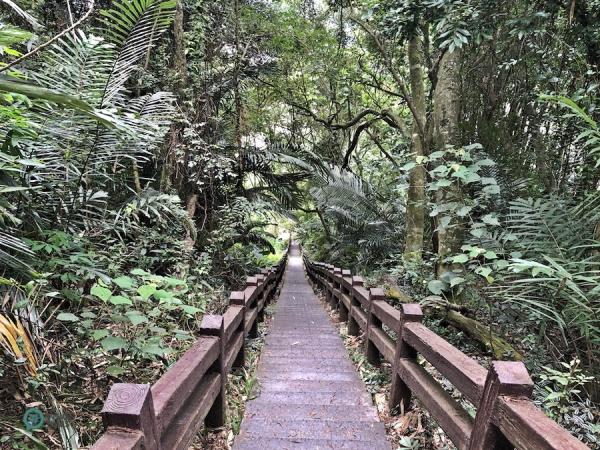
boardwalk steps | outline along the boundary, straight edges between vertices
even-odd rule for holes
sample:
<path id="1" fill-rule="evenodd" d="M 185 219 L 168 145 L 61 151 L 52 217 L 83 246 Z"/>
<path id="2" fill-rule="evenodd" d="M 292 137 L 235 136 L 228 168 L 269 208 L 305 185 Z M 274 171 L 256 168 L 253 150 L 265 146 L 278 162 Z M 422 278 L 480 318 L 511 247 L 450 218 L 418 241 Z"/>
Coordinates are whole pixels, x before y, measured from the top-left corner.
<path id="1" fill-rule="evenodd" d="M 307 449 L 389 450 L 390 446 L 387 441 L 384 426 L 379 420 L 371 399 L 350 360 L 341 338 L 314 294 L 304 274 L 303 265 L 296 246 L 292 246 L 287 269 L 270 333 L 267 338 L 258 369 L 259 395 L 255 399 L 248 402 L 240 433 L 234 444 L 234 450 Z"/>

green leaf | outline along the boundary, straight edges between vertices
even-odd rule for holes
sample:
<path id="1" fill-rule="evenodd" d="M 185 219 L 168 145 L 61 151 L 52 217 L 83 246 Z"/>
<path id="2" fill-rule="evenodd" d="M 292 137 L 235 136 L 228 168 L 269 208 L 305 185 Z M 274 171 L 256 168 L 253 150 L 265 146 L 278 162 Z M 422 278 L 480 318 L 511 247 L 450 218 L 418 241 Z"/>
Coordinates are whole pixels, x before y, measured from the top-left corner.
<path id="1" fill-rule="evenodd" d="M 80 320 L 77 316 L 71 313 L 61 313 L 56 316 L 57 320 L 68 322 L 76 322 Z"/>
<path id="2" fill-rule="evenodd" d="M 468 215 L 471 211 L 473 208 L 470 206 L 463 206 L 457 210 L 456 213 L 459 217 L 464 217 Z"/>
<path id="3" fill-rule="evenodd" d="M 176 278 L 168 277 L 164 277 L 163 280 L 164 283 L 169 286 L 181 286 L 186 284 L 186 282 L 182 280 Z"/>
<path id="4" fill-rule="evenodd" d="M 108 336 L 101 341 L 101 345 L 105 351 L 112 351 L 122 349 L 128 348 L 128 342 L 124 339 L 120 337 L 112 336 Z"/>
<path id="5" fill-rule="evenodd" d="M 163 356 L 167 354 L 168 350 L 162 347 L 158 344 L 146 344 L 146 345 L 139 347 L 140 351 L 146 354 L 156 355 L 159 356 Z"/>
<path id="6" fill-rule="evenodd" d="M 436 152 L 432 152 L 429 156 L 430 159 L 433 160 L 441 158 L 445 155 L 445 152 L 443 151 L 434 151 Z"/>
<path id="7" fill-rule="evenodd" d="M 509 266 L 509 262 L 505 260 L 497 260 L 494 265 L 497 270 L 501 270 L 506 268 Z"/>
<path id="8" fill-rule="evenodd" d="M 120 276 L 120 277 L 113 279 L 113 282 L 122 289 L 130 289 L 133 285 L 134 282 L 133 279 L 127 276 Z"/>
<path id="9" fill-rule="evenodd" d="M 130 271 L 131 274 L 139 276 L 143 276 L 150 275 L 149 273 L 141 269 L 137 268 Z"/>
<path id="10" fill-rule="evenodd" d="M 487 214 L 482 217 L 482 221 L 486 224 L 494 226 L 499 226 L 500 224 L 497 217 L 495 215 L 491 214 Z"/>
<path id="11" fill-rule="evenodd" d="M 154 298 L 161 300 L 171 299 L 174 298 L 174 294 L 171 292 L 161 289 L 160 290 L 156 290 L 153 294 Z"/>
<path id="12" fill-rule="evenodd" d="M 487 283 L 492 283 L 495 279 L 490 275 L 492 271 L 492 269 L 488 267 L 480 267 L 475 270 L 475 272 L 485 278 L 489 282 Z"/>
<path id="13" fill-rule="evenodd" d="M 108 127 L 114 127 L 114 124 L 108 120 L 105 116 L 97 112 L 86 102 L 76 97 L 64 94 L 60 92 L 48 89 L 32 84 L 0 78 L 0 91 L 22 94 L 31 99 L 41 99 L 76 110 Z"/>
<path id="14" fill-rule="evenodd" d="M 465 183 L 469 184 L 472 183 L 479 181 L 480 181 L 481 177 L 476 173 L 472 172 L 470 172 L 466 174 L 464 178 Z"/>
<path id="15" fill-rule="evenodd" d="M 486 230 L 483 228 L 474 228 L 470 230 L 470 234 L 474 236 L 475 237 L 480 238 L 484 235 Z"/>
<path id="16" fill-rule="evenodd" d="M 146 300 L 150 298 L 156 291 L 157 290 L 156 285 L 152 284 L 147 284 L 139 287 L 137 290 L 141 297 Z"/>
<path id="17" fill-rule="evenodd" d="M 484 253 L 484 257 L 487 259 L 496 259 L 498 258 L 497 254 L 493 251 L 487 251 Z"/>
<path id="18" fill-rule="evenodd" d="M 400 170 L 408 172 L 409 171 L 418 165 L 416 163 L 411 161 L 407 163 L 400 168 Z"/>
<path id="19" fill-rule="evenodd" d="M 143 323 L 147 323 L 148 319 L 145 315 L 138 311 L 130 311 L 126 313 L 126 315 L 133 325 L 136 326 Z"/>
<path id="20" fill-rule="evenodd" d="M 99 340 L 105 338 L 109 334 L 108 330 L 104 329 L 97 329 L 92 332 L 92 338 L 95 340 Z"/>
<path id="21" fill-rule="evenodd" d="M 110 303 L 114 305 L 132 305 L 133 303 L 130 299 L 123 296 L 118 295 L 116 296 L 112 296 L 109 300 Z"/>
<path id="22" fill-rule="evenodd" d="M 0 25 L 0 46 L 8 46 L 28 40 L 33 36 L 33 34 L 25 30 L 16 27 L 11 25 L 3 24 L 5 25 Z"/>
<path id="23" fill-rule="evenodd" d="M 466 263 L 469 259 L 469 257 L 465 254 L 461 254 L 456 256 L 455 255 L 452 259 L 452 262 L 455 263 Z"/>
<path id="24" fill-rule="evenodd" d="M 428 282 L 428 287 L 429 291 L 436 295 L 441 295 L 443 291 L 446 287 L 446 283 L 440 280 L 432 280 Z"/>
<path id="25" fill-rule="evenodd" d="M 465 282 L 465 279 L 461 277 L 455 277 L 450 280 L 450 286 L 453 287 L 462 283 Z"/>
<path id="26" fill-rule="evenodd" d="M 116 377 L 120 376 L 121 375 L 127 371 L 123 368 L 119 366 L 112 365 L 108 367 L 107 366 L 106 372 L 110 375 Z"/>
<path id="27" fill-rule="evenodd" d="M 442 216 L 439 220 L 438 225 L 438 229 L 443 229 L 447 228 L 451 221 L 451 217 L 449 216 Z"/>
<path id="28" fill-rule="evenodd" d="M 181 305 L 180 308 L 186 313 L 192 315 L 196 314 L 202 311 L 202 310 L 196 307 L 188 305 Z"/>
<path id="29" fill-rule="evenodd" d="M 475 270 L 475 272 L 478 274 L 484 277 L 486 277 L 491 274 L 492 270 L 490 268 L 486 267 L 480 267 Z"/>
<path id="30" fill-rule="evenodd" d="M 97 284 L 95 284 L 91 289 L 91 294 L 96 296 L 100 298 L 102 300 L 106 302 L 111 297 L 112 293 L 110 290 Z"/>

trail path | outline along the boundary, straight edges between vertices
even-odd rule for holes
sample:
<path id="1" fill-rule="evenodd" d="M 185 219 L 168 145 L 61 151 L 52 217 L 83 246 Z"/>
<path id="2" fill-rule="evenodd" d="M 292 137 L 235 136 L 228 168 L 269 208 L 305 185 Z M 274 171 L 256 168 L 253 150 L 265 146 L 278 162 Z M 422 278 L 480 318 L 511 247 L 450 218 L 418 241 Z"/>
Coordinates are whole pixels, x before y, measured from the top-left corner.
<path id="1" fill-rule="evenodd" d="M 379 420 L 371 399 L 350 360 L 342 340 L 323 307 L 314 294 L 304 274 L 302 259 L 296 244 L 292 244 L 288 265 L 270 333 L 267 337 L 258 370 L 258 378 L 260 386 L 258 398 L 248 401 L 239 436 L 235 439 L 234 450 L 286 450 L 290 449 L 389 450 L 384 426 Z"/>

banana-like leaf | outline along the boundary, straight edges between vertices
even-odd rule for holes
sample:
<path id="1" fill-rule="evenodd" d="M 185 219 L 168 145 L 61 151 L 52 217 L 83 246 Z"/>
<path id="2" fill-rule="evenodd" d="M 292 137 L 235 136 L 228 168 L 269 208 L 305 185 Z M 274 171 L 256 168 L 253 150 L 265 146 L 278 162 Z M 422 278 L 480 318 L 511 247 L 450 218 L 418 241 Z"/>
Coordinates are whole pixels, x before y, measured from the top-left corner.
<path id="1" fill-rule="evenodd" d="M 28 98 L 42 100 L 75 110 L 99 122 L 108 127 L 115 127 L 116 125 L 109 117 L 101 112 L 96 110 L 86 102 L 74 96 L 66 94 L 36 85 L 8 79 L 4 78 L 0 78 L 0 91 L 24 95 Z"/>

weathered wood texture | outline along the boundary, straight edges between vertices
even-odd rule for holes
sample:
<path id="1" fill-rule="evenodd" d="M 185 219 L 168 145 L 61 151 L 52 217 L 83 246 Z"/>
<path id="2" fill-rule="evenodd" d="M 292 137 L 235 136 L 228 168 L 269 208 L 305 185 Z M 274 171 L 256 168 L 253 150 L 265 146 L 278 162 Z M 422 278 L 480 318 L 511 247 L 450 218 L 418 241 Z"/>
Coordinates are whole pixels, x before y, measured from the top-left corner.
<path id="1" fill-rule="evenodd" d="M 91 449 L 98 450 L 129 450 L 138 449 L 155 450 L 185 449 L 202 426 L 219 427 L 225 423 L 226 404 L 225 389 L 227 374 L 233 367 L 244 366 L 244 337 L 256 337 L 257 322 L 263 318 L 263 311 L 274 296 L 286 268 L 287 252 L 279 264 L 247 279 L 245 290 L 231 292 L 229 306 L 223 315 L 205 315 L 199 327 L 199 338 L 185 354 L 153 385 L 116 383 L 112 386 L 102 411 L 105 432 Z"/>
<path id="2" fill-rule="evenodd" d="M 384 425 L 379 420 L 371 399 L 350 360 L 341 338 L 314 294 L 305 276 L 297 247 L 292 244 L 288 266 L 272 324 L 269 331 L 258 369 L 259 395 L 247 404 L 239 435 L 234 442 L 234 450 L 337 449 L 368 450 L 389 450 Z M 353 284 L 347 273 L 341 272 L 346 290 L 351 289 Z"/>
<path id="3" fill-rule="evenodd" d="M 370 363 L 377 364 L 383 359 L 392 364 L 392 383 L 390 397 L 390 409 L 400 411 L 408 409 L 413 395 L 419 399 L 459 449 L 480 450 L 517 448 L 527 450 L 581 450 L 589 448 L 574 437 L 566 430 L 546 416 L 530 400 L 533 385 L 522 362 L 495 361 L 489 371 L 436 334 L 421 323 L 422 313 L 418 304 L 404 304 L 398 309 L 387 303 L 382 288 L 366 289 L 361 277 L 352 277 L 350 272 L 327 264 L 312 262 L 304 258 L 309 278 L 324 292 L 327 301 L 332 308 L 338 309 L 341 320 L 347 320 L 349 333 L 357 336 L 362 329 L 365 337 L 365 353 Z M 418 353 L 446 378 L 478 409 L 475 421 L 466 412 L 416 360 Z"/>

